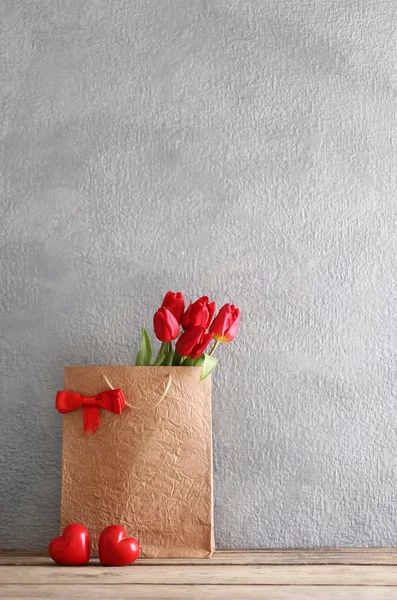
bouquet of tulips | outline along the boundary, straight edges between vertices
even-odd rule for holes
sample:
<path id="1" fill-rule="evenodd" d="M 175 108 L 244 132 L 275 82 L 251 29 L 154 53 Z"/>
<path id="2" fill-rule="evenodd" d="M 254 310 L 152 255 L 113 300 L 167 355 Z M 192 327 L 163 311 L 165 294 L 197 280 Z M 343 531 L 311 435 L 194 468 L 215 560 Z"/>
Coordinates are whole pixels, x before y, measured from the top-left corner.
<path id="1" fill-rule="evenodd" d="M 240 322 L 240 310 L 231 304 L 225 304 L 219 311 L 215 319 L 216 304 L 204 296 L 195 301 L 190 303 L 186 310 L 184 296 L 180 291 L 176 293 L 169 291 L 164 297 L 161 307 L 156 311 L 153 321 L 155 335 L 162 344 L 153 362 L 151 340 L 145 327 L 143 328 L 141 345 L 137 355 L 136 366 L 202 366 L 201 380 L 205 379 L 212 371 L 218 362 L 213 355 L 219 344 L 231 342 L 236 336 Z M 214 342 L 209 353 L 204 352 L 213 340 Z"/>

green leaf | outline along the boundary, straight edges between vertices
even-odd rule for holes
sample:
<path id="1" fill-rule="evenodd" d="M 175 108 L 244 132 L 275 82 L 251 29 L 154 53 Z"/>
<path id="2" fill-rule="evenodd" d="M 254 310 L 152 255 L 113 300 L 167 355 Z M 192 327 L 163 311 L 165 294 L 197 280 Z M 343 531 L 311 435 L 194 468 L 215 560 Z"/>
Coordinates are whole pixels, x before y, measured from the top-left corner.
<path id="1" fill-rule="evenodd" d="M 159 352 L 157 356 L 155 362 L 154 360 L 153 366 L 162 366 L 163 363 L 166 356 L 166 354 L 165 353 L 161 353 Z"/>
<path id="2" fill-rule="evenodd" d="M 165 357 L 168 347 L 168 343 L 166 343 L 162 342 L 159 351 L 155 360 L 153 364 L 153 366 L 161 366 Z"/>
<path id="3" fill-rule="evenodd" d="M 173 362 L 174 354 L 175 351 L 173 349 L 165 354 L 165 358 L 162 364 L 162 366 L 171 366 Z"/>
<path id="4" fill-rule="evenodd" d="M 218 360 L 213 357 L 206 354 L 204 354 L 204 361 L 202 367 L 202 373 L 199 381 L 203 381 L 206 377 L 208 377 L 213 370 L 216 366 L 218 362 Z M 201 358 L 200 356 L 199 359 Z"/>
<path id="5" fill-rule="evenodd" d="M 151 341 L 147 331 L 144 326 L 142 329 L 142 340 L 140 348 L 137 355 L 135 365 L 138 366 L 147 366 L 151 364 L 152 360 L 152 350 Z"/>

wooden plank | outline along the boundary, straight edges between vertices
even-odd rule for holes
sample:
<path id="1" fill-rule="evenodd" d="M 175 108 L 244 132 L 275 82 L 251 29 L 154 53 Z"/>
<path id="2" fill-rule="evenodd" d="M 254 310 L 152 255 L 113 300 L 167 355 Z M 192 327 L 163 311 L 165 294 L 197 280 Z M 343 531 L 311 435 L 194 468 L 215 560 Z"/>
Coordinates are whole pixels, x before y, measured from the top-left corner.
<path id="1" fill-rule="evenodd" d="M 0 566 L 0 583 L 5 584 L 88 584 L 147 584 L 170 585 L 222 585 L 226 584 L 243 585 L 348 585 L 397 586 L 397 568 L 390 566 L 322 565 L 221 565 L 214 566 L 208 565 L 147 565 L 140 563 L 129 567 L 119 568 L 102 567 L 93 565 L 75 568 L 61 567 L 54 564 L 45 566 Z"/>
<path id="2" fill-rule="evenodd" d="M 332 564 L 349 565 L 397 565 L 397 548 L 372 548 L 350 549 L 341 548 L 341 549 L 288 550 L 216 551 L 211 559 L 144 559 L 137 562 L 148 565 L 195 565 L 200 564 L 210 566 L 234 564 L 239 565 L 251 564 L 266 565 Z M 51 562 L 45 551 L 40 550 L 36 551 L 0 551 L 0 565 L 43 565 Z"/>
<path id="3" fill-rule="evenodd" d="M 253 586 L 194 586 L 184 585 L 180 586 L 134 585 L 117 586 L 101 585 L 66 585 L 61 587 L 56 585 L 40 586 L 19 586 L 7 585 L 0 587 L 0 591 L 2 600 L 23 600 L 29 598 L 71 600 L 109 598 L 116 600 L 123 600 L 130 598 L 137 600 L 146 600 L 156 598 L 167 600 L 193 599 L 198 600 L 239 600 L 243 599 L 264 600 L 352 600 L 395 600 L 397 591 L 395 588 L 379 587 L 349 587 L 333 586 L 329 587 Z"/>

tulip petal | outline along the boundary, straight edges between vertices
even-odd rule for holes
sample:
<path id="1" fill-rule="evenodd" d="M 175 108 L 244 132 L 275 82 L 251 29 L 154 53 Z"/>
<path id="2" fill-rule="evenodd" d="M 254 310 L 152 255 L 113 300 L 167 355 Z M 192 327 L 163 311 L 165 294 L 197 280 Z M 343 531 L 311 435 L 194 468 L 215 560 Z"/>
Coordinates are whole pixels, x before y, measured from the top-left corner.
<path id="1" fill-rule="evenodd" d="M 233 323 L 231 324 L 225 333 L 225 336 L 229 342 L 233 340 L 235 337 L 238 331 L 240 324 L 240 311 L 236 311 L 235 315 L 235 319 Z"/>
<path id="2" fill-rule="evenodd" d="M 156 336 L 160 341 L 165 342 L 170 342 L 177 338 L 180 332 L 180 327 L 178 321 L 170 310 L 166 308 L 160 307 L 156 312 L 153 319 L 153 323 L 154 329 Z"/>
<path id="3" fill-rule="evenodd" d="M 188 307 L 182 317 L 181 324 L 183 330 L 187 330 L 189 326 L 190 320 L 190 314 L 192 303 L 191 301 Z"/>
<path id="4" fill-rule="evenodd" d="M 211 325 L 210 331 L 214 333 L 214 339 L 222 343 L 226 343 L 232 341 L 236 335 L 240 324 L 240 310 L 233 305 L 225 304 L 220 310 Z"/>
<path id="5" fill-rule="evenodd" d="M 181 322 L 182 316 L 184 312 L 184 306 L 185 304 L 183 295 L 180 291 L 175 293 L 170 291 L 166 293 L 166 294 L 161 305 L 162 308 L 166 308 L 171 311 L 179 323 Z"/>
<path id="6" fill-rule="evenodd" d="M 212 302 L 208 304 L 208 308 L 209 314 L 208 318 L 207 327 L 209 327 L 213 318 L 216 308 L 216 303 L 214 302 Z"/>

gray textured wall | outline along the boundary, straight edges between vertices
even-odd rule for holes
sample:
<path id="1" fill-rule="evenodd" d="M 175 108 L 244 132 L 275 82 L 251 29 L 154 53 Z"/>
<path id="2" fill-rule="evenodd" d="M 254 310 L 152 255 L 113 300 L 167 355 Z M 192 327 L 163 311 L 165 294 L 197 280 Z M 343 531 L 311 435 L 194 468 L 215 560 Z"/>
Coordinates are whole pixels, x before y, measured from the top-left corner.
<path id="1" fill-rule="evenodd" d="M 64 364 L 132 363 L 142 322 L 150 323 L 152 312 L 167 289 L 182 290 L 192 297 L 205 292 L 220 302 L 233 301 L 243 309 L 243 323 L 239 339 L 219 353 L 223 361 L 214 379 L 216 544 L 222 547 L 396 545 L 397 408 L 396 171 L 397 3 L 393 0 L 253 0 L 148 0 L 2 0 L 0 5 L 1 191 L 1 266 L 0 547 L 43 547 L 59 528 L 62 417 L 54 409 L 55 391 L 62 386 Z"/>

